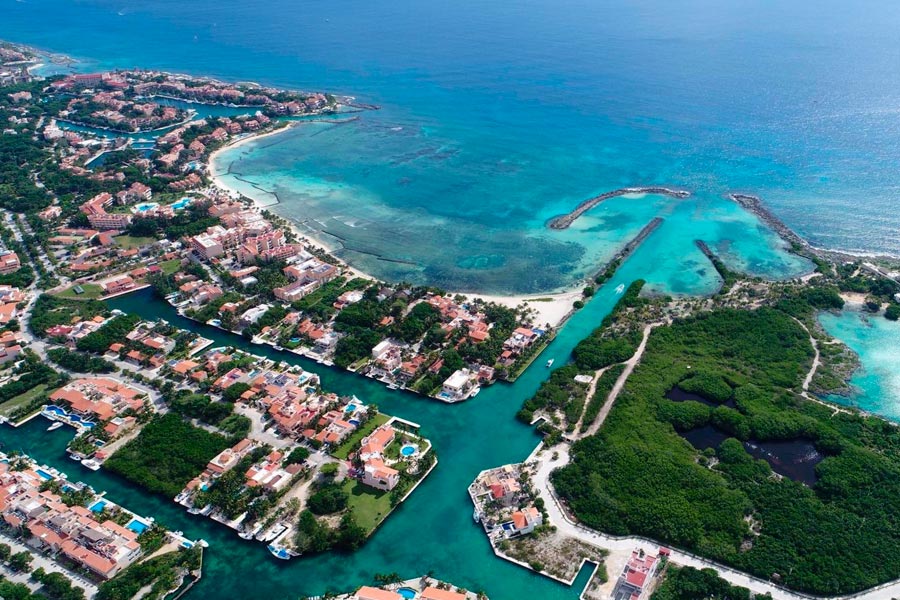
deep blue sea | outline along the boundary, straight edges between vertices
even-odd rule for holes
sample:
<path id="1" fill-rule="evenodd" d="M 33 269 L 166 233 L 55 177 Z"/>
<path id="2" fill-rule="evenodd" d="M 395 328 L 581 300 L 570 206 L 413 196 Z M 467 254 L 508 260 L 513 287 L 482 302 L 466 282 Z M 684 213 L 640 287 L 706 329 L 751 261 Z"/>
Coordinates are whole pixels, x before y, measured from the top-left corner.
<path id="1" fill-rule="evenodd" d="M 558 235 L 543 227 L 547 219 L 602 191 L 629 185 L 667 184 L 693 190 L 690 203 L 662 203 L 661 210 L 689 213 L 691 220 L 668 227 L 672 238 L 661 245 L 690 260 L 678 266 L 697 286 L 668 285 L 666 273 L 656 276 L 659 289 L 703 292 L 713 284 L 692 249 L 693 238 L 709 235 L 711 215 L 726 213 L 730 237 L 706 239 L 728 247 L 758 230 L 758 222 L 734 214 L 721 197 L 734 190 L 760 195 L 792 227 L 815 244 L 854 251 L 900 253 L 900 170 L 894 168 L 900 134 L 900 80 L 894 76 L 900 55 L 900 5 L 891 2 L 651 1 L 522 0 L 516 3 L 418 0 L 248 3 L 231 0 L 129 1 L 1 0 L 0 36 L 85 59 L 89 68 L 142 66 L 348 94 L 383 107 L 348 125 L 299 127 L 281 139 L 243 147 L 227 157 L 233 171 L 280 196 L 278 211 L 301 222 L 350 261 L 384 278 L 434 282 L 460 290 L 540 292 L 564 288 L 592 271 L 659 209 L 636 200 L 601 206 L 574 230 Z M 773 250 L 773 241 L 764 239 L 764 248 L 737 248 L 731 257 L 738 266 L 757 265 L 759 275 L 795 274 L 801 267 Z"/>

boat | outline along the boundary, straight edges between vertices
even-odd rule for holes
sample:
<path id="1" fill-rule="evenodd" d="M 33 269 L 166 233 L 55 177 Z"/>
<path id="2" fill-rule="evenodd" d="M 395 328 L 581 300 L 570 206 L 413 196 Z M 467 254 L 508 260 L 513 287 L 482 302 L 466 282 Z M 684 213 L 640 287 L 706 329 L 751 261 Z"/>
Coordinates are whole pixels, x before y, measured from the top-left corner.
<path id="1" fill-rule="evenodd" d="M 283 347 L 279 345 L 275 345 L 274 348 L 277 351 L 283 351 L 284 349 Z"/>
<path id="2" fill-rule="evenodd" d="M 548 368 L 552 366 L 554 362 L 554 358 L 553 360 L 552 358 L 547 361 L 546 366 Z"/>
<path id="3" fill-rule="evenodd" d="M 268 534 L 264 536 L 262 541 L 268 542 L 273 541 L 281 535 L 287 530 L 287 527 L 283 525 L 279 525 L 271 530 Z"/>
<path id="4" fill-rule="evenodd" d="M 615 292 L 618 296 L 619 295 L 623 293 L 625 289 L 625 285 L 623 284 L 621 284 L 615 288 Z"/>
<path id="5" fill-rule="evenodd" d="M 477 508 L 476 508 L 473 513 L 473 519 L 476 523 L 481 521 L 481 516 Z"/>
<path id="6" fill-rule="evenodd" d="M 290 560 L 294 555 L 292 552 L 282 547 L 277 547 L 273 545 L 269 545 L 267 548 L 272 555 L 279 559 L 284 560 Z"/>
<path id="7" fill-rule="evenodd" d="M 64 426 L 64 422 L 58 421 L 49 426 L 46 431 L 54 431 Z"/>
<path id="8" fill-rule="evenodd" d="M 203 548 L 207 548 L 209 547 L 209 543 L 204 539 L 200 539 L 197 543 Z"/>
<path id="9" fill-rule="evenodd" d="M 469 397 L 472 398 L 473 398 L 479 394 L 481 390 L 481 388 L 477 386 L 476 386 L 471 393 Z"/>
<path id="10" fill-rule="evenodd" d="M 94 459 L 86 459 L 81 461 L 82 465 L 93 471 L 96 471 L 100 469 L 101 463 Z"/>
<path id="11" fill-rule="evenodd" d="M 76 462 L 80 462 L 82 461 L 82 457 L 76 454 L 72 453 L 73 454 L 69 454 L 69 458 L 74 461 Z"/>

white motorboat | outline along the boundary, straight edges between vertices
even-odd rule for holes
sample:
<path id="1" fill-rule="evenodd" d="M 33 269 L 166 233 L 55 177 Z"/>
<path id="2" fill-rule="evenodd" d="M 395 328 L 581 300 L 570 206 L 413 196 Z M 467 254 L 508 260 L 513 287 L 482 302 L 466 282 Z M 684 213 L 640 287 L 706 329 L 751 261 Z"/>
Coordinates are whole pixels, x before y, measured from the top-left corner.
<path id="1" fill-rule="evenodd" d="M 553 360 L 552 358 L 547 361 L 546 366 L 548 368 L 552 366 L 554 362 L 554 358 Z"/>
<path id="2" fill-rule="evenodd" d="M 49 426 L 46 431 L 54 431 L 64 426 L 64 422 L 58 421 Z"/>

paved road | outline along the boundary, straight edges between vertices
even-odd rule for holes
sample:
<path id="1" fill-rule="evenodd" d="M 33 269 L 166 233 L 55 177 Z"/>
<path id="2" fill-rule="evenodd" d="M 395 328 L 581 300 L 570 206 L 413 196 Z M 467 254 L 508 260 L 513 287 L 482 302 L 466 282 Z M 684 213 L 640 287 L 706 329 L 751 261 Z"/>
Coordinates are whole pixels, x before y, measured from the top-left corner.
<path id="1" fill-rule="evenodd" d="M 32 570 L 41 567 L 48 572 L 57 572 L 62 574 L 68 578 L 75 585 L 84 589 L 86 598 L 92 600 L 97 593 L 97 586 L 82 576 L 66 569 L 42 554 L 38 553 L 32 548 L 27 546 L 21 542 L 5 534 L 0 533 L 0 541 L 9 545 L 12 549 L 13 554 L 23 551 L 29 552 L 33 558 L 31 565 Z M 21 579 L 13 579 L 19 583 L 30 583 Z"/>
<path id="2" fill-rule="evenodd" d="M 591 545 L 616 553 L 629 552 L 641 548 L 655 554 L 660 544 L 649 539 L 637 537 L 615 537 L 606 535 L 578 524 L 571 519 L 557 498 L 549 480 L 551 473 L 556 469 L 564 466 L 570 461 L 568 444 L 561 444 L 545 451 L 537 458 L 538 468 L 533 481 L 538 494 L 544 501 L 550 522 L 564 533 Z M 775 600 L 808 600 L 812 598 L 824 598 L 792 592 L 766 581 L 753 577 L 720 564 L 673 548 L 670 560 L 675 563 L 700 569 L 711 568 L 717 571 L 720 577 L 735 585 L 747 588 L 754 594 L 770 593 Z M 893 600 L 900 597 L 900 579 L 888 584 L 857 594 L 829 597 L 833 600 Z M 616 573 L 610 573 L 610 577 L 616 577 Z"/>

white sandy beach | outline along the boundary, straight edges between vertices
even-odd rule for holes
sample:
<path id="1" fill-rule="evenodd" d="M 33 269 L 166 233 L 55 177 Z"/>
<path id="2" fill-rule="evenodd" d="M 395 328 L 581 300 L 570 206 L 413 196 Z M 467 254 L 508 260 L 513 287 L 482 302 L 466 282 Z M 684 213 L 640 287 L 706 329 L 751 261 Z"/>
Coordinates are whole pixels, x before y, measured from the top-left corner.
<path id="1" fill-rule="evenodd" d="M 486 302 L 492 302 L 511 308 L 516 308 L 524 304 L 533 311 L 535 325 L 541 327 L 546 326 L 557 327 L 568 317 L 576 300 L 582 299 L 581 290 L 547 294 L 514 295 L 510 296 L 472 293 L 460 293 L 471 299 L 479 298 Z M 261 199 L 230 186 L 223 178 L 228 168 L 217 163 L 222 152 L 234 149 L 242 145 L 284 132 L 295 126 L 303 123 L 303 121 L 291 121 L 288 126 L 277 130 L 258 135 L 248 135 L 222 147 L 211 154 L 207 163 L 207 170 L 216 187 L 236 198 L 244 197 L 252 200 L 259 208 L 270 208 Z M 287 218 L 282 216 L 290 225 L 295 234 L 308 246 L 320 249 L 333 255 L 334 249 L 316 239 L 311 239 L 308 233 L 302 231 Z M 374 281 L 378 279 L 342 261 L 341 265 L 354 276 Z M 451 296 L 457 294 L 450 291 Z"/>
<path id="2" fill-rule="evenodd" d="M 549 325 L 556 328 L 572 311 L 574 302 L 583 298 L 581 291 L 571 291 L 553 294 L 545 294 L 510 296 L 462 293 L 470 299 L 480 298 L 486 302 L 493 302 L 511 308 L 516 308 L 523 304 L 534 311 L 534 325 L 541 327 Z"/>

